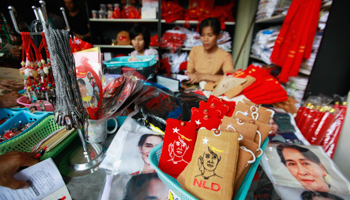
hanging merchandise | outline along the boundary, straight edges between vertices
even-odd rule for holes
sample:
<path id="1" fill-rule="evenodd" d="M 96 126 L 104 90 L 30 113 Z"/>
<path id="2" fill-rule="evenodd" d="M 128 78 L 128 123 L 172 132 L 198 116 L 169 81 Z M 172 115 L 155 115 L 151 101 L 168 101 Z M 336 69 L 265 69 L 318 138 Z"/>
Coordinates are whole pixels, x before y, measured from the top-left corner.
<path id="1" fill-rule="evenodd" d="M 295 76 L 299 73 L 299 69 L 302 61 L 302 59 L 308 59 L 311 53 L 313 41 L 316 31 L 319 17 L 319 13 L 321 6 L 321 0 L 312 0 L 308 1 L 298 0 L 292 2 L 285 18 L 279 34 L 276 40 L 274 48 L 270 58 L 273 63 L 278 66 L 283 67 L 279 76 L 279 81 L 283 83 L 287 82 L 290 76 Z"/>
<path id="2" fill-rule="evenodd" d="M 25 92 L 27 99 L 27 104 L 35 103 L 38 100 L 46 100 L 46 102 L 51 101 L 55 98 L 55 83 L 53 78 L 52 71 L 50 55 L 48 51 L 44 33 L 42 33 L 42 39 L 38 48 L 35 45 L 29 33 L 27 32 L 21 32 L 23 44 L 22 53 L 22 63 L 21 61 L 22 68 L 19 69 L 20 75 L 22 76 Z M 46 62 L 41 54 L 41 49 L 45 49 L 46 56 Z"/>
<path id="3" fill-rule="evenodd" d="M 50 37 L 48 40 L 50 44 L 48 46 L 51 53 L 53 74 L 56 82 L 56 104 L 54 112 L 54 118 L 57 124 L 61 125 L 65 125 L 68 130 L 74 127 L 79 129 L 84 125 L 87 117 L 87 114 L 82 102 L 76 77 L 76 71 L 74 59 L 70 46 L 69 39 L 69 35 L 67 31 L 63 30 L 56 30 L 48 27 L 48 32 Z"/>
<path id="4" fill-rule="evenodd" d="M 189 163 L 191 161 L 194 148 L 196 140 L 196 124 L 193 122 L 186 122 L 174 119 L 167 119 L 167 123 L 163 145 L 162 152 L 159 162 L 159 168 L 164 172 L 175 178 L 180 174 Z"/>
<path id="5" fill-rule="evenodd" d="M 200 129 L 197 138 L 191 162 L 189 164 L 186 170 L 181 173 L 186 173 L 184 182 L 180 182 L 182 188 L 189 192 L 196 197 L 200 199 L 232 199 L 233 195 L 233 190 L 235 183 L 235 178 L 239 147 L 239 134 L 234 132 L 224 132 L 226 131 Z"/>

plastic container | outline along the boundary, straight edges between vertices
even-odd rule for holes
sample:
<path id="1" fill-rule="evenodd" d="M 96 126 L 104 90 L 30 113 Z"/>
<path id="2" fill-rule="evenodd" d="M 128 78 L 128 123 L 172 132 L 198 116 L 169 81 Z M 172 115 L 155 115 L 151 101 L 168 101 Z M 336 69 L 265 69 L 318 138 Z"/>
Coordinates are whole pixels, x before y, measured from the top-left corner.
<path id="1" fill-rule="evenodd" d="M 183 189 L 177 181 L 177 180 L 165 173 L 161 171 L 158 167 L 159 160 L 161 155 L 163 142 L 152 149 L 150 153 L 150 161 L 151 165 L 156 171 L 159 177 L 165 185 L 167 185 L 169 189 L 171 189 L 175 194 L 181 198 L 181 200 L 191 200 L 198 199 L 194 197 L 189 193 Z M 238 191 L 236 197 L 235 195 L 234 200 L 244 200 L 247 194 L 253 179 L 258 166 L 261 159 L 261 156 L 256 159 L 256 160 L 252 165 L 248 171 Z M 262 145 L 262 148 L 264 151 L 268 143 L 268 138 L 267 138 Z"/>
<path id="2" fill-rule="evenodd" d="M 29 109 L 27 108 L 0 108 L 0 119 L 8 119 L 12 117 L 18 113 L 22 111 L 29 111 Z"/>
<path id="3" fill-rule="evenodd" d="M 54 120 L 54 115 L 50 115 L 44 119 L 39 123 L 31 129 L 25 133 L 21 134 L 15 138 L 11 139 L 6 142 L 0 143 L 0 155 L 12 151 L 30 152 L 32 148 L 36 145 L 43 139 L 55 131 L 63 127 L 56 124 Z M 43 160 L 50 157 L 54 157 L 58 155 L 64 148 L 66 148 L 77 135 L 77 131 L 75 131 L 54 148 L 44 154 L 44 155 L 41 159 Z"/>
<path id="4" fill-rule="evenodd" d="M 35 106 L 38 111 L 41 111 L 41 109 L 39 105 L 39 103 L 32 103 L 28 104 L 27 102 L 27 98 L 24 96 L 21 97 L 17 99 L 17 103 L 26 107 L 29 108 L 33 106 Z M 46 110 L 44 111 L 48 111 L 50 112 L 54 111 L 54 109 L 51 103 L 45 100 L 42 100 L 43 104 L 44 102 L 45 108 Z"/>
<path id="5" fill-rule="evenodd" d="M 125 66 L 126 67 L 139 68 L 148 67 L 153 65 L 156 64 L 157 61 L 155 60 L 156 56 L 154 55 L 149 55 L 147 56 L 136 56 L 137 58 L 141 60 L 141 61 L 137 62 L 129 62 L 128 59 L 132 56 L 123 56 L 112 59 L 103 63 L 106 65 L 107 69 L 109 68 Z M 147 60 L 145 61 L 142 60 Z"/>
<path id="6" fill-rule="evenodd" d="M 0 144 L 1 145 L 2 145 L 9 142 L 15 138 L 20 136 L 21 135 L 22 135 L 30 130 L 38 124 L 45 118 L 51 114 L 53 113 L 47 112 L 40 112 L 32 113 L 28 111 L 21 111 L 15 115 L 10 119 L 5 122 L 1 125 L 0 126 L 0 134 L 3 134 L 5 130 L 13 128 L 18 126 L 18 123 L 24 124 L 32 122 L 34 122 L 30 127 L 19 134 L 1 143 Z"/>

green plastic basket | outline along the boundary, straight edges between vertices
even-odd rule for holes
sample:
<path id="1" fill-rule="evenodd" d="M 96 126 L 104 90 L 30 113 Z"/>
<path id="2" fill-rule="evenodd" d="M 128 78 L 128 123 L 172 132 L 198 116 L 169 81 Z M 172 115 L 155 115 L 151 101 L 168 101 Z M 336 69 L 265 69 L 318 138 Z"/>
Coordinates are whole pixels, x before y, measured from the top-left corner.
<path id="1" fill-rule="evenodd" d="M 196 198 L 182 188 L 181 187 L 177 180 L 172 177 L 169 175 L 161 171 L 158 167 L 159 161 L 162 151 L 162 147 L 163 143 L 160 143 L 160 144 L 153 148 L 150 153 L 149 158 L 150 156 L 150 163 L 151 165 L 156 171 L 160 180 L 179 197 L 183 200 L 195 200 L 198 198 Z M 239 190 L 234 198 L 234 200 L 244 200 L 247 194 L 254 176 L 260 161 L 261 157 L 260 155 L 252 165 L 248 171 L 243 181 L 240 186 Z M 261 146 L 262 150 L 266 150 L 265 149 L 268 143 L 268 137 Z"/>
<path id="2" fill-rule="evenodd" d="M 32 148 L 36 145 L 43 139 L 55 131 L 63 127 L 56 124 L 54 120 L 54 115 L 50 115 L 44 119 L 38 124 L 27 132 L 7 142 L 0 145 L 0 155 L 4 154 L 8 152 L 13 151 L 30 152 Z M 64 140 L 54 148 L 44 154 L 44 155 L 41 159 L 43 160 L 50 157 L 54 157 L 58 155 L 77 135 L 77 131 L 74 131 Z"/>

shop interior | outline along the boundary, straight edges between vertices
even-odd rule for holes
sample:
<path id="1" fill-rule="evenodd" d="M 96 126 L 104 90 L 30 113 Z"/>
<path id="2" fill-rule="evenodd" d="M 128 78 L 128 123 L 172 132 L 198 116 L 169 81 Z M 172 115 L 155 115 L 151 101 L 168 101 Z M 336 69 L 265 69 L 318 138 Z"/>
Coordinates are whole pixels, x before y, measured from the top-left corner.
<path id="1" fill-rule="evenodd" d="M 346 107 L 350 102 L 350 67 L 349 11 L 350 2 L 338 0 L 183 0 L 27 0 L 5 0 L 1 3 L 0 56 L 0 194 L 4 199 L 118 199 L 171 199 L 238 199 L 242 200 L 281 199 L 350 199 L 350 171 L 347 159 L 350 139 L 350 116 Z"/>

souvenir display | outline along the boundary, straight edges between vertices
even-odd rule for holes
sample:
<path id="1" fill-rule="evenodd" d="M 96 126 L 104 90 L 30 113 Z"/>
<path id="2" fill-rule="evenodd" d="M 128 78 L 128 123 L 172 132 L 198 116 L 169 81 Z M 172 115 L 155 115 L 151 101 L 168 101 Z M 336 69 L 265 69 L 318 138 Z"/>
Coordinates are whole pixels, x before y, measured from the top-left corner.
<path id="1" fill-rule="evenodd" d="M 159 163 L 159 168 L 166 173 L 170 175 L 175 178 L 182 172 L 184 168 L 188 165 L 191 160 L 194 147 L 196 140 L 196 124 L 193 122 L 187 122 L 181 121 L 174 119 L 167 119 L 167 124 L 165 132 L 165 136 L 164 138 L 162 154 Z"/>
<path id="2" fill-rule="evenodd" d="M 149 155 L 150 151 L 157 145 L 163 142 L 163 135 L 153 131 L 137 123 L 132 117 L 138 111 L 134 111 L 134 112 L 130 114 L 119 129 L 117 133 L 105 154 L 108 159 L 104 159 L 99 167 L 109 170 L 113 174 L 125 173 L 132 175 L 154 173 L 154 169 L 150 166 Z"/>
<path id="3" fill-rule="evenodd" d="M 200 129 L 198 135 L 191 162 L 189 164 L 185 182 L 182 187 L 191 193 L 191 194 L 200 199 L 211 199 L 215 198 L 224 199 L 232 199 L 236 169 L 239 147 L 238 142 L 239 134 L 216 130 L 217 131 L 211 131 L 204 129 Z"/>
<path id="4" fill-rule="evenodd" d="M 48 51 L 45 36 L 42 32 L 42 39 L 39 46 L 37 48 L 28 32 L 21 32 L 23 44 L 22 53 L 22 60 L 21 64 L 22 68 L 19 69 L 20 75 L 22 76 L 25 92 L 27 99 L 27 103 L 35 102 L 38 100 L 45 100 L 47 101 L 55 99 L 55 84 L 52 72 L 52 69 L 50 55 Z M 45 53 L 46 61 L 41 54 L 43 48 Z"/>
<path id="5" fill-rule="evenodd" d="M 28 171 L 35 169 L 25 182 L 30 188 L 12 188 L 22 190 L 17 195 L 21 197 L 27 192 L 36 193 L 38 179 L 50 193 L 45 199 L 112 199 L 135 200 L 158 199 L 164 200 L 209 199 L 289 200 L 300 199 L 350 199 L 350 183 L 333 162 L 344 156 L 339 156 L 335 153 L 346 116 L 347 102 L 343 96 L 335 95 L 331 97 L 322 94 L 304 93 L 313 65 L 318 65 L 316 57 L 325 27 L 330 8 L 325 1 L 314 0 L 302 1 L 259 0 L 257 14 L 250 21 L 257 33 L 250 51 L 249 66 L 237 61 L 244 51 L 243 45 L 236 56 L 230 52 L 240 45 L 232 46 L 232 39 L 237 38 L 226 26 L 235 26 L 236 1 L 189 0 L 186 9 L 183 1 L 123 0 L 117 3 L 86 4 L 90 16 L 89 33 L 78 35 L 73 20 L 70 28 L 65 13 L 71 15 L 74 9 L 82 15 L 81 10 L 66 2 L 67 12 L 62 9 L 66 30 L 55 29 L 56 23 L 49 24 L 44 1 L 40 1 L 41 7 L 32 6 L 36 19 L 32 24 L 32 32 L 20 32 L 13 6 L 9 7 L 13 27 L 8 26 L 5 15 L 0 12 L 1 26 L 9 36 L 4 38 L 5 43 L 0 50 L 0 57 L 8 58 L 21 56 L 19 75 L 16 69 L 15 74 L 23 80 L 24 90 L 18 92 L 21 97 L 13 96 L 16 102 L 4 96 L 5 101 L 26 106 L 27 108 L 0 109 L 0 155 L 6 162 L 0 170 L 14 172 L 11 181 L 1 181 L 7 173 L 0 173 L 0 191 L 17 180 L 24 180 Z M 61 174 L 70 178 L 68 182 L 56 184 L 56 174 L 49 177 L 35 175 L 50 174 L 49 168 L 36 165 L 21 170 L 39 160 L 54 167 L 56 163 Z M 129 32 L 129 22 L 146 22 L 147 28 L 136 34 L 133 27 Z M 1 80 L 0 91 L 5 94 L 14 80 Z M 96 25 L 107 21 L 124 24 L 116 29 Z M 142 51 L 150 46 L 157 46 L 152 52 L 160 51 L 160 57 Z M 58 155 L 65 150 L 54 162 L 48 163 L 44 160 Z M 275 26 L 261 30 L 260 25 L 271 23 Z M 129 47 L 139 54 L 127 56 Z M 5 71 L 4 78 L 13 79 L 12 75 Z M 202 49 L 201 56 L 189 56 Z M 97 172 L 94 176 L 73 178 Z M 97 44 L 118 45 L 113 48 Z M 249 33 L 242 44 L 251 39 Z M 90 38 L 93 44 L 82 40 Z M 14 37 L 16 31 L 21 38 Z M 61 188 L 54 191 L 51 186 Z M 256 63 L 258 59 L 266 64 Z M 18 157 L 5 157 L 12 154 Z M 12 49 L 22 51 L 13 53 Z M 232 57 L 238 62 L 233 64 Z M 146 32 L 153 32 L 152 37 Z M 215 66 L 217 70 L 209 70 Z"/>
<path id="6" fill-rule="evenodd" d="M 322 195 L 321 197 L 329 197 L 334 196 L 338 198 L 331 198 L 334 199 L 350 199 L 350 183 L 340 172 L 333 162 L 325 153 L 321 146 L 311 146 L 288 144 L 270 144 L 266 149 L 262 161 L 262 165 L 267 175 L 274 185 L 281 198 L 286 199 L 292 199 L 298 196 L 301 197 L 314 193 L 315 196 Z"/>

